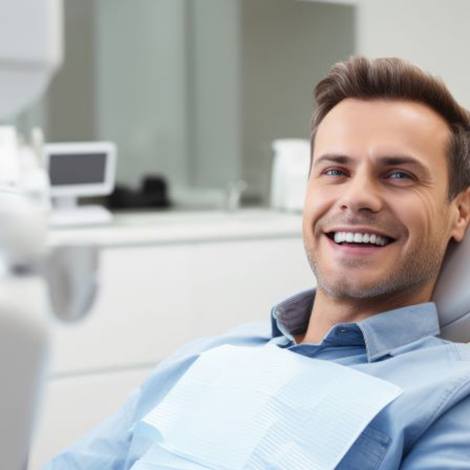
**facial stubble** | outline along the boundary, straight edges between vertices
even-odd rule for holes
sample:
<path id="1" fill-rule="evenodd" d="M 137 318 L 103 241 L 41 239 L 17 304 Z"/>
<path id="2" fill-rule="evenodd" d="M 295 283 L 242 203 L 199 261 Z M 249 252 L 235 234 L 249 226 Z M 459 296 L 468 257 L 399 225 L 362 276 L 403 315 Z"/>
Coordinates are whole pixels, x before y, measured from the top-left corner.
<path id="1" fill-rule="evenodd" d="M 368 285 L 361 283 L 361 270 L 368 269 L 368 261 L 353 258 L 344 260 L 343 265 L 348 273 L 339 273 L 333 276 L 328 276 L 323 270 L 312 249 L 305 244 L 308 261 L 317 280 L 317 286 L 329 296 L 335 299 L 372 299 L 394 295 L 416 289 L 437 278 L 445 252 L 447 243 L 443 244 L 442 238 L 437 235 L 425 243 L 420 244 L 416 241 L 410 249 L 403 260 L 397 259 L 396 265 L 391 269 L 389 274 L 380 278 Z M 350 276 L 353 270 L 357 271 L 357 276 Z"/>

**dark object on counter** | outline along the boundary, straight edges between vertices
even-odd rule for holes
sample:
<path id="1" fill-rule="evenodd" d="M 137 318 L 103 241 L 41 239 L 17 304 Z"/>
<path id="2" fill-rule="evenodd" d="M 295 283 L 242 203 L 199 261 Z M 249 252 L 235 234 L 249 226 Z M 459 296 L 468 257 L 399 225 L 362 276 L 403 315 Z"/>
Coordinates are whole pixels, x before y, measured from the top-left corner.
<path id="1" fill-rule="evenodd" d="M 162 176 L 156 175 L 148 175 L 143 178 L 139 189 L 135 190 L 122 185 L 116 185 L 115 189 L 108 199 L 107 204 L 108 208 L 112 210 L 147 209 L 148 208 L 167 208 L 171 206 L 168 196 L 168 187 L 166 179 Z"/>

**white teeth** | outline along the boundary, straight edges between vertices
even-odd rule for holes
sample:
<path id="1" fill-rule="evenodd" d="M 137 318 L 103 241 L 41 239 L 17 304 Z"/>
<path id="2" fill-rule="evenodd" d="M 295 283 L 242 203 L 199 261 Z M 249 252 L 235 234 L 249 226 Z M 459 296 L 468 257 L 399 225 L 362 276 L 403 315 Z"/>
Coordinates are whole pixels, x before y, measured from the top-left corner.
<path id="1" fill-rule="evenodd" d="M 385 238 L 381 236 L 374 234 L 351 232 L 334 232 L 334 241 L 337 243 L 345 242 L 350 243 L 354 242 L 355 243 L 374 244 L 379 246 L 383 246 L 387 244 L 387 242 Z"/>

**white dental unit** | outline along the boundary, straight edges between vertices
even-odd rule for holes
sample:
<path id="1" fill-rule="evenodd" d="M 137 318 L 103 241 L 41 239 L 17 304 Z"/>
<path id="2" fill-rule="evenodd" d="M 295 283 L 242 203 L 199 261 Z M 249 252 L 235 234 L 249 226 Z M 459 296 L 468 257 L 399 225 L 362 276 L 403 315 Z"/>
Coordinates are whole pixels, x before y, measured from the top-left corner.
<path id="1" fill-rule="evenodd" d="M 1 128 L 0 135 L 0 260 L 2 270 L 0 281 L 0 368 L 2 376 L 2 386 L 0 392 L 0 424 L 2 467 L 14 470 L 26 468 L 32 431 L 32 425 L 44 372 L 48 335 L 46 285 L 39 271 L 45 249 L 47 226 L 47 209 L 41 196 L 30 183 L 24 172 L 24 152 L 32 152 L 37 159 L 40 143 L 38 138 L 28 150 L 21 146 L 13 128 Z M 62 61 L 62 3 L 58 0 L 0 0 L 0 117 L 4 118 L 20 110 L 37 98 L 44 92 L 52 75 Z M 36 166 L 40 174 L 39 164 L 36 160 Z"/>
<path id="2" fill-rule="evenodd" d="M 39 129 L 33 132 L 29 143 L 22 141 L 14 127 L 0 127 L 0 369 L 2 376 L 2 385 L 0 389 L 0 451 L 3 468 L 11 470 L 26 470 L 36 414 L 45 374 L 51 306 L 59 316 L 84 311 L 83 306 L 88 306 L 93 292 L 84 290 L 77 296 L 81 279 L 75 281 L 70 274 L 81 257 L 77 257 L 77 247 L 70 250 L 63 247 L 55 252 L 47 249 L 47 232 L 49 201 L 47 176 L 41 161 L 42 137 Z M 62 0 L 0 0 L 0 119 L 12 116 L 40 97 L 62 60 Z M 94 268 L 95 256 L 86 254 L 85 258 Z M 49 289 L 56 294 L 49 300 Z M 68 281 L 69 290 L 63 288 Z"/>

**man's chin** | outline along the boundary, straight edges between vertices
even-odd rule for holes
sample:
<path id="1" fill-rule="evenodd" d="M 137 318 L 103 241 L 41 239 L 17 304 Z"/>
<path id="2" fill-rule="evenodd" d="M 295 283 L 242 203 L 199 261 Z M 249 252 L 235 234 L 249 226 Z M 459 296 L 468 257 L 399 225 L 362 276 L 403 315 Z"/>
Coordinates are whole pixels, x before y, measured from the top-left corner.
<path id="1" fill-rule="evenodd" d="M 360 299 L 374 299 L 389 295 L 396 290 L 396 286 L 393 286 L 386 282 L 358 282 L 357 280 L 345 279 L 344 278 L 328 282 L 320 279 L 318 281 L 318 288 L 324 291 L 328 296 L 337 300 Z"/>

